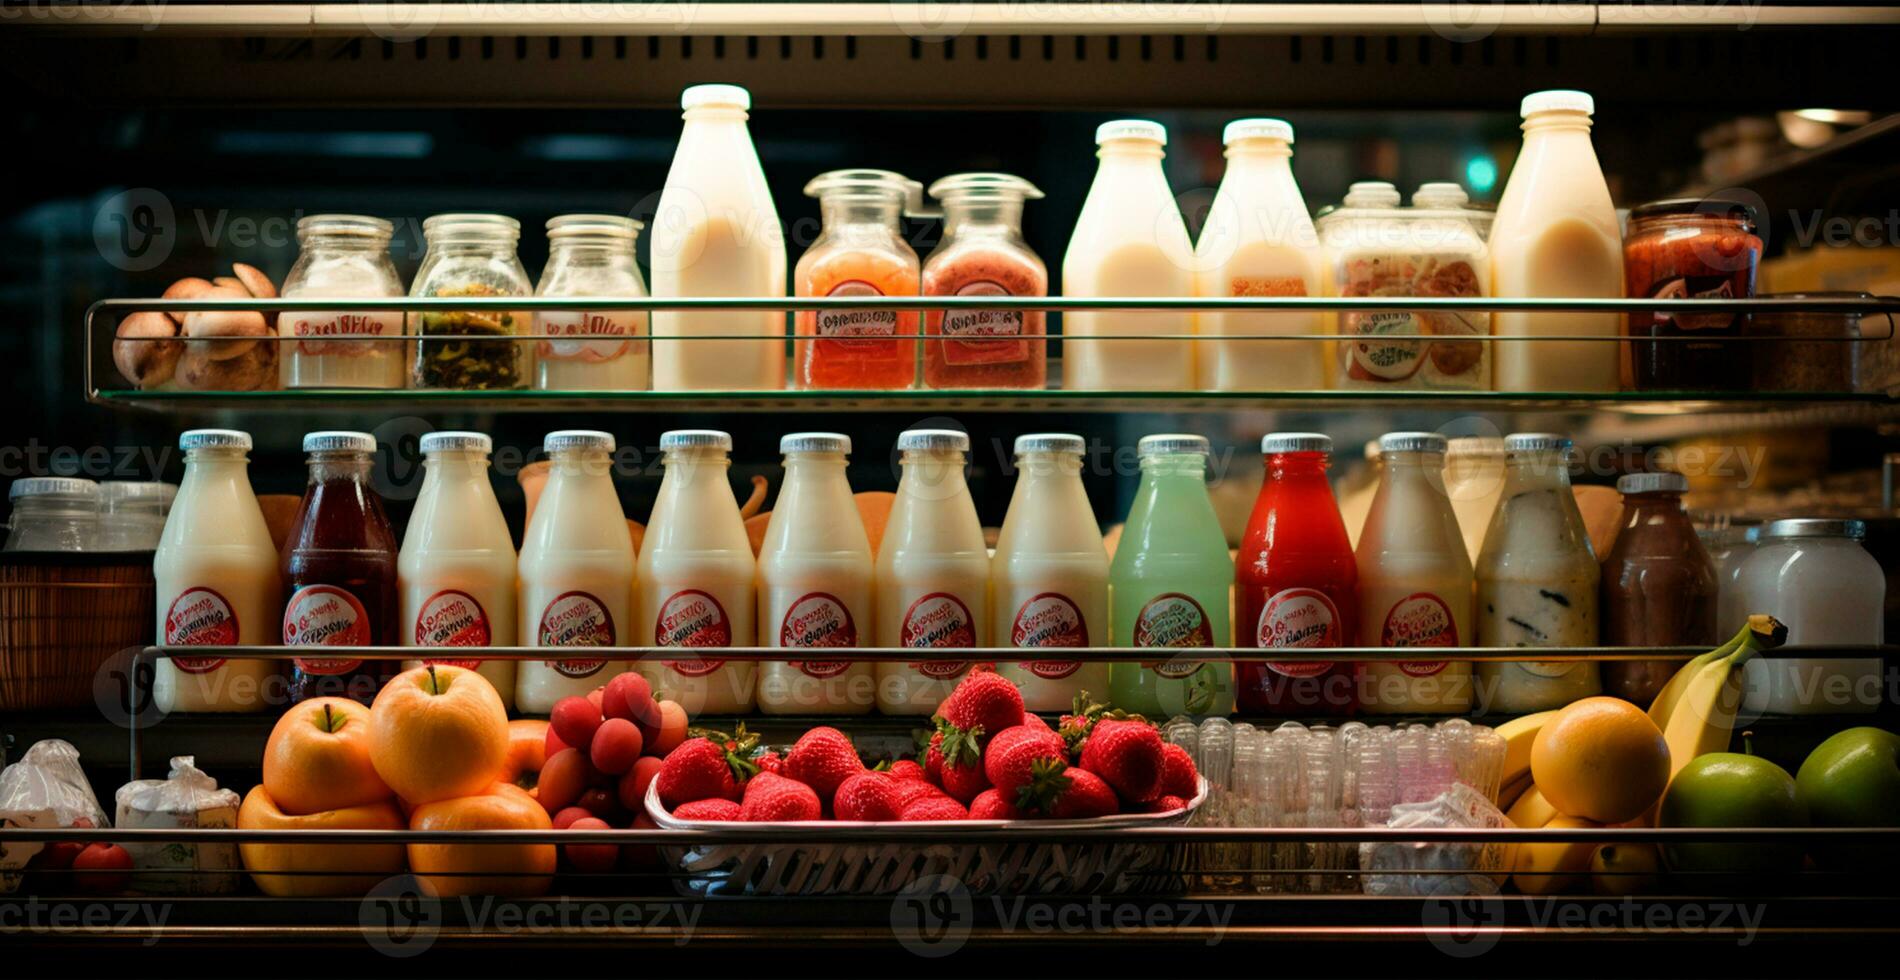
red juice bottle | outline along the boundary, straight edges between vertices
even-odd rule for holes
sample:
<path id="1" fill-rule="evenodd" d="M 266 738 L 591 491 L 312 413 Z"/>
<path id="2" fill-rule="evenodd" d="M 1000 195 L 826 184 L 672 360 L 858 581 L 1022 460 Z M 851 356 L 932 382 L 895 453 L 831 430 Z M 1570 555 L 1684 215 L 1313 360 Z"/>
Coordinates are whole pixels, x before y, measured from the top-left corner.
<path id="1" fill-rule="evenodd" d="M 397 544 L 378 495 L 367 485 L 376 444 L 373 435 L 353 432 L 316 432 L 305 435 L 302 448 L 309 454 L 309 483 L 280 557 L 283 577 L 289 596 L 282 623 L 282 641 L 285 646 L 312 645 L 339 647 L 397 644 L 398 595 Z M 398 661 L 331 656 L 293 659 L 289 691 L 292 702 L 326 696 L 347 697 L 368 704 L 383 683 L 397 672 Z"/>
<path id="2" fill-rule="evenodd" d="M 1318 648 L 1340 647 L 1356 634 L 1356 562 L 1327 474 L 1332 443 L 1330 437 L 1309 433 L 1272 433 L 1261 441 L 1267 473 L 1247 526 L 1236 565 L 1236 646 Z M 1344 715 L 1355 705 L 1353 664 L 1255 662 L 1238 665 L 1237 706 L 1242 713 L 1278 715 Z"/>

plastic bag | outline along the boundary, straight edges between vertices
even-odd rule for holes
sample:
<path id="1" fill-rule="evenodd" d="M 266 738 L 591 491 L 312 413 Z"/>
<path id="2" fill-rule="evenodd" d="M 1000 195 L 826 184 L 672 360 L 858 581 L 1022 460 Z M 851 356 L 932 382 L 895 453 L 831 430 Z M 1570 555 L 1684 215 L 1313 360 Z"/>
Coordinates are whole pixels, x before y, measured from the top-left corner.
<path id="1" fill-rule="evenodd" d="M 193 757 L 173 757 L 169 777 L 163 780 L 139 780 L 124 784 L 115 795 L 119 828 L 165 829 L 236 828 L 240 798 L 234 791 L 219 788 L 214 778 L 195 767 Z M 129 843 L 125 846 L 133 861 L 132 888 L 140 892 L 190 895 L 229 894 L 238 890 L 240 860 L 236 844 L 160 843 Z"/>
<path id="2" fill-rule="evenodd" d="M 1458 842 L 1364 842 L 1360 844 L 1360 866 L 1363 872 L 1363 891 L 1370 895 L 1414 897 L 1492 895 L 1498 892 L 1503 882 L 1503 845 L 1496 843 Z M 1394 805 L 1387 826 L 1394 828 L 1452 828 L 1493 829 L 1509 826 L 1507 818 L 1483 794 L 1462 783 L 1454 783 L 1450 789 L 1426 802 Z"/>
<path id="3" fill-rule="evenodd" d="M 63 740 L 45 740 L 32 745 L 17 762 L 0 771 L 0 825 L 11 827 L 52 828 L 80 826 L 105 827 L 110 825 L 80 766 L 78 749 Z M 18 870 L 46 846 L 40 843 L 0 843 L 0 893 L 16 892 L 21 882 Z"/>

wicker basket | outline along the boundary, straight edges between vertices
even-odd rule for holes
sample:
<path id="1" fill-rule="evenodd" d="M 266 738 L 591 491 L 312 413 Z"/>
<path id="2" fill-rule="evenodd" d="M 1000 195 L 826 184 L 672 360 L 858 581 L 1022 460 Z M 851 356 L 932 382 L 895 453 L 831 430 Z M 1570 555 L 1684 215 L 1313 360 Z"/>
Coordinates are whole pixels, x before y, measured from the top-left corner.
<path id="1" fill-rule="evenodd" d="M 150 552 L 86 553 L 0 553 L 0 712 L 80 707 L 94 704 L 95 674 L 108 659 L 124 648 L 149 643 L 155 619 L 155 589 Z"/>

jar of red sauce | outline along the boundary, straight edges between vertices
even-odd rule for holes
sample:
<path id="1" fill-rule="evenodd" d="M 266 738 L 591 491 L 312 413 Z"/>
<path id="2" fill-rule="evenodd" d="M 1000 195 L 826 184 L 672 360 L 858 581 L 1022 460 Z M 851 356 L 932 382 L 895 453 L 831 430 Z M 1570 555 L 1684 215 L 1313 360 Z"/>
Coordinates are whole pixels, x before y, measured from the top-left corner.
<path id="1" fill-rule="evenodd" d="M 1328 436 L 1312 433 L 1271 433 L 1261 441 L 1267 472 L 1241 543 L 1236 567 L 1237 647 L 1314 649 L 1345 646 L 1357 633 L 1357 570 L 1354 554 L 1327 475 L 1332 442 Z M 1323 662 L 1255 662 L 1238 664 L 1238 708 L 1244 713 L 1276 715 L 1345 715 L 1355 704 L 1354 665 Z"/>
<path id="2" fill-rule="evenodd" d="M 1024 179 L 1005 174 L 972 173 L 948 176 L 931 185 L 929 193 L 942 203 L 945 227 L 942 239 L 926 260 L 922 271 L 923 295 L 951 297 L 1041 297 L 1049 294 L 1045 263 L 1027 246 L 1020 231 L 1024 201 L 1043 197 L 1042 192 Z M 924 384 L 930 389 L 1043 388 L 1048 365 L 1045 314 L 1039 310 L 931 310 L 925 315 Z"/>
<path id="3" fill-rule="evenodd" d="M 1653 202 L 1631 209 L 1625 240 L 1625 294 L 1632 298 L 1717 299 L 1754 297 L 1763 243 L 1756 233 L 1756 214 L 1747 202 L 1721 198 L 1687 198 Z M 1747 387 L 1751 379 L 1743 345 L 1729 342 L 1741 336 L 1748 327 L 1746 314 L 1676 314 L 1654 311 L 1629 314 L 1625 332 L 1630 339 L 1629 386 L 1639 390 L 1721 390 Z M 1689 338 L 1647 342 L 1651 338 Z"/>
<path id="4" fill-rule="evenodd" d="M 921 263 L 902 233 L 901 216 L 921 201 L 921 185 L 896 173 L 879 170 L 844 170 L 822 174 L 807 185 L 805 193 L 820 200 L 822 231 L 798 262 L 794 272 L 795 295 L 803 297 L 917 296 Z M 794 369 L 796 387 L 803 389 L 900 389 L 912 387 L 916 373 L 915 343 L 918 315 L 914 310 L 799 310 L 795 316 Z"/>

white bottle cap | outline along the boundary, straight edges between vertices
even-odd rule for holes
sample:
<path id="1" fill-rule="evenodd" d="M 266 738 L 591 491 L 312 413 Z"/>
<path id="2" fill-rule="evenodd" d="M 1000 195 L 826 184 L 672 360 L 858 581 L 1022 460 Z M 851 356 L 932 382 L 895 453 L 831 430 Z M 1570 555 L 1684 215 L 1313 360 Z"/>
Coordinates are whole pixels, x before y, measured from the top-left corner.
<path id="1" fill-rule="evenodd" d="M 1330 454 L 1333 448 L 1333 441 L 1328 435 L 1306 432 L 1278 432 L 1265 435 L 1261 443 L 1261 453 L 1268 454 L 1299 452 L 1321 452 Z"/>
<path id="2" fill-rule="evenodd" d="M 720 430 L 700 429 L 669 430 L 661 435 L 659 445 L 662 451 L 670 451 L 692 449 L 714 449 L 730 452 L 733 444 L 730 434 Z"/>
<path id="3" fill-rule="evenodd" d="M 1137 443 L 1138 455 L 1143 457 L 1161 455 L 1194 454 L 1211 455 L 1210 443 L 1204 436 L 1174 433 L 1143 436 Z"/>
<path id="4" fill-rule="evenodd" d="M 1087 451 L 1087 442 L 1081 435 L 1061 433 L 1035 433 L 1020 435 L 1014 440 L 1013 449 L 1016 455 L 1031 453 L 1059 453 L 1081 455 Z"/>
<path id="5" fill-rule="evenodd" d="M 1253 139 L 1275 139 L 1290 144 L 1294 142 L 1294 130 L 1290 123 L 1283 120 L 1271 118 L 1249 118 L 1230 121 L 1223 129 L 1222 141 L 1224 145 L 1230 145 L 1240 140 Z"/>
<path id="6" fill-rule="evenodd" d="M 1401 195 L 1396 186 L 1389 182 L 1377 181 L 1360 181 L 1351 184 L 1343 200 L 1343 206 L 1349 208 L 1364 208 L 1397 207 L 1401 201 Z"/>
<path id="7" fill-rule="evenodd" d="M 1866 526 L 1863 521 L 1850 519 L 1831 519 L 1797 518 L 1777 520 L 1768 525 L 1762 534 L 1763 538 L 1843 538 L 1859 540 L 1865 538 Z"/>
<path id="8" fill-rule="evenodd" d="M 302 443 L 302 448 L 305 453 L 324 452 L 357 452 L 374 453 L 377 444 L 374 436 L 367 433 L 348 431 L 319 431 L 305 434 Z"/>
<path id="9" fill-rule="evenodd" d="M 1379 440 L 1380 455 L 1388 455 L 1394 453 L 1417 452 L 1443 454 L 1448 450 L 1448 439 L 1441 434 L 1429 432 L 1395 432 L 1382 435 Z"/>
<path id="10" fill-rule="evenodd" d="M 419 441 L 420 450 L 425 454 L 447 451 L 472 451 L 488 454 L 492 452 L 493 442 L 489 436 L 481 433 L 462 431 L 441 431 L 424 434 Z"/>
<path id="11" fill-rule="evenodd" d="M 946 429 L 911 429 L 900 433 L 896 443 L 898 451 L 944 451 L 967 452 L 971 446 L 968 434 L 962 431 Z"/>
<path id="12" fill-rule="evenodd" d="M 849 436 L 840 433 L 824 432 L 802 432 L 783 435 L 778 446 L 781 454 L 802 453 L 834 453 L 849 454 L 852 450 L 852 442 Z"/>
<path id="13" fill-rule="evenodd" d="M 1617 480 L 1616 487 L 1619 493 L 1626 495 L 1660 492 L 1682 493 L 1687 491 L 1688 485 L 1686 477 L 1680 473 L 1670 472 L 1650 472 L 1624 475 Z"/>
<path id="14" fill-rule="evenodd" d="M 1553 433 L 1516 433 L 1506 436 L 1503 442 L 1504 451 L 1508 453 L 1557 452 L 1567 453 L 1573 448 L 1573 442 L 1569 437 Z"/>
<path id="15" fill-rule="evenodd" d="M 1132 119 L 1122 119 L 1101 124 L 1096 131 L 1095 140 L 1098 145 L 1113 140 L 1129 139 L 1150 141 L 1166 147 L 1167 141 L 1167 132 L 1162 124 L 1148 120 Z"/>
<path id="16" fill-rule="evenodd" d="M 1461 185 L 1455 182 L 1429 182 L 1421 185 L 1412 195 L 1412 203 L 1414 207 L 1422 209 L 1456 209 L 1465 207 L 1469 202 L 1469 195 Z"/>
<path id="17" fill-rule="evenodd" d="M 155 502 L 162 507 L 167 506 L 176 498 L 177 486 L 171 483 L 152 481 L 104 481 L 99 484 L 99 490 L 102 501 L 109 502 Z"/>
<path id="18" fill-rule="evenodd" d="M 253 446 L 252 438 L 248 432 L 226 429 L 196 429 L 183 432 L 179 439 L 179 449 L 187 451 L 202 449 L 227 448 L 249 451 Z"/>
<path id="19" fill-rule="evenodd" d="M 609 433 L 593 430 L 558 430 L 547 434 L 544 438 L 543 449 L 548 453 L 567 451 L 589 451 L 612 452 L 617 448 L 614 437 Z"/>
<path id="20" fill-rule="evenodd" d="M 1594 99 L 1589 93 L 1575 90 L 1548 90 L 1527 94 L 1521 102 L 1520 115 L 1527 118 L 1536 113 L 1559 111 L 1577 112 L 1589 115 L 1594 114 Z"/>
<path id="21" fill-rule="evenodd" d="M 98 492 L 98 484 L 89 479 L 66 477 L 30 477 L 17 480 L 10 486 L 9 499 L 16 500 L 26 497 L 56 495 L 74 495 L 95 496 Z"/>
<path id="22" fill-rule="evenodd" d="M 681 96 L 681 106 L 685 111 L 704 106 L 719 106 L 732 107 L 749 111 L 751 104 L 749 91 L 741 86 L 726 84 L 699 84 L 684 89 Z"/>

